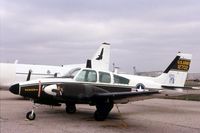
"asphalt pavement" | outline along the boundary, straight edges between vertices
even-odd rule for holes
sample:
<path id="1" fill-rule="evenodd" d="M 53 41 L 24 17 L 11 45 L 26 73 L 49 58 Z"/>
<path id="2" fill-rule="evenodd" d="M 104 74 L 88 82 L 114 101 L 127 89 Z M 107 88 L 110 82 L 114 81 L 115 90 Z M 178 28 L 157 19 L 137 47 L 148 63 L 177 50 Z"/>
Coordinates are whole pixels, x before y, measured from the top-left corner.
<path id="1" fill-rule="evenodd" d="M 24 98 L 12 94 L 8 91 L 0 90 L 0 132 L 3 133 L 120 133 L 124 132 L 147 133 L 145 132 L 152 133 L 200 133 L 200 102 L 190 101 L 175 100 L 165 99 L 159 99 L 157 98 L 128 103 L 123 105 L 115 105 L 109 116 L 107 120 L 100 122 L 94 120 L 93 115 L 95 108 L 88 105 L 77 105 L 77 113 L 73 114 L 69 114 L 65 113 L 65 106 L 63 105 L 60 107 L 52 107 L 44 105 L 39 106 L 35 111 L 36 113 L 36 118 L 34 121 L 30 121 L 25 118 L 27 112 L 32 109 L 32 105 L 31 101 L 22 99 Z"/>

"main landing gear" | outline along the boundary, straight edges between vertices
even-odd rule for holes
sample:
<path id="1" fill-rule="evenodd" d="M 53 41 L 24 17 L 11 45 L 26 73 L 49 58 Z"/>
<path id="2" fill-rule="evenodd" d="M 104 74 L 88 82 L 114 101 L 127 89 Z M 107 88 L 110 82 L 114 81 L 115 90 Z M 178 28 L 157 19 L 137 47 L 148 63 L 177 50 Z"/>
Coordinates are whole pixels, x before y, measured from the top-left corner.
<path id="1" fill-rule="evenodd" d="M 74 103 L 66 103 L 66 108 L 65 108 L 67 113 L 72 114 L 76 112 L 76 107 Z"/>
<path id="2" fill-rule="evenodd" d="M 100 103 L 96 105 L 96 109 L 97 109 L 94 114 L 94 117 L 96 121 L 104 121 L 107 117 L 109 113 L 112 109 L 113 107 L 113 103 L 109 103 L 111 102 L 107 103 Z"/>

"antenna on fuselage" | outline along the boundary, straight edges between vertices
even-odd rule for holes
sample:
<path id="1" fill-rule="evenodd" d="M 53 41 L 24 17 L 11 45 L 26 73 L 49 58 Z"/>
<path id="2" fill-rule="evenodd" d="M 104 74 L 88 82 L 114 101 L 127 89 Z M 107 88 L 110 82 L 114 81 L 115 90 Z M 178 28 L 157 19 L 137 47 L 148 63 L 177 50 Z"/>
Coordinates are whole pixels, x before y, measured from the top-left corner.
<path id="1" fill-rule="evenodd" d="M 136 66 L 133 66 L 133 74 L 136 75 Z"/>

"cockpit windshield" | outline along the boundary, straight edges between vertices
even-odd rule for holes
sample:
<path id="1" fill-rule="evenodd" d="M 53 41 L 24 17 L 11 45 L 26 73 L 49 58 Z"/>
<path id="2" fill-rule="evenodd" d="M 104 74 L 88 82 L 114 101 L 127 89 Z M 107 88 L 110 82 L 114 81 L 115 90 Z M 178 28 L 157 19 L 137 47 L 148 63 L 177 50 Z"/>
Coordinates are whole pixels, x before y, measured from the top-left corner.
<path id="1" fill-rule="evenodd" d="M 97 82 L 97 75 L 96 71 L 92 70 L 82 70 L 77 76 L 75 80 L 77 81 L 90 82 Z"/>
<path id="2" fill-rule="evenodd" d="M 79 72 L 81 68 L 76 68 L 71 70 L 64 76 L 62 77 L 64 78 L 72 78 L 73 79 L 75 75 Z"/>

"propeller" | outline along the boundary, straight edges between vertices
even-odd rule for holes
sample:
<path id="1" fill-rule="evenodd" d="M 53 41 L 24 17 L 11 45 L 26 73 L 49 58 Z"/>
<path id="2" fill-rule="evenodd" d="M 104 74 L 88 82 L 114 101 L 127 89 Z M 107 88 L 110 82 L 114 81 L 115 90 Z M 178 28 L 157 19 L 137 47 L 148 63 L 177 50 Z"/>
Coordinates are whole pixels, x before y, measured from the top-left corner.
<path id="1" fill-rule="evenodd" d="M 30 69 L 28 73 L 26 81 L 29 81 L 31 76 L 32 70 Z"/>
<path id="2" fill-rule="evenodd" d="M 54 73 L 54 78 L 56 78 L 58 74 L 59 73 Z"/>

